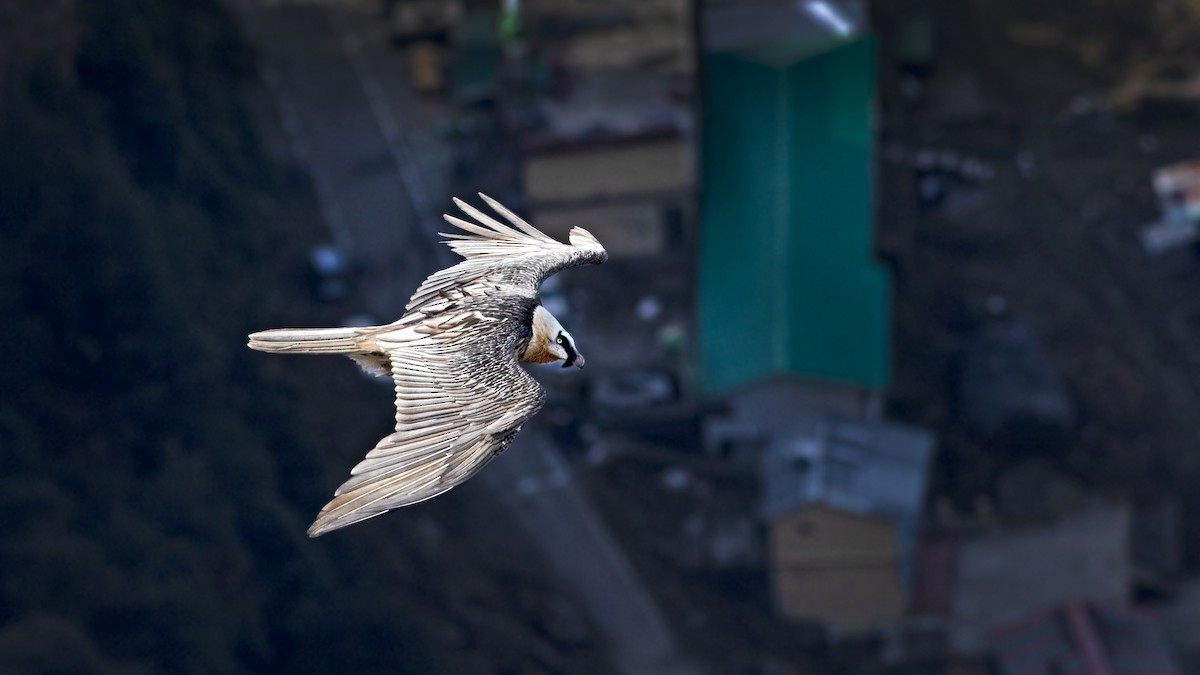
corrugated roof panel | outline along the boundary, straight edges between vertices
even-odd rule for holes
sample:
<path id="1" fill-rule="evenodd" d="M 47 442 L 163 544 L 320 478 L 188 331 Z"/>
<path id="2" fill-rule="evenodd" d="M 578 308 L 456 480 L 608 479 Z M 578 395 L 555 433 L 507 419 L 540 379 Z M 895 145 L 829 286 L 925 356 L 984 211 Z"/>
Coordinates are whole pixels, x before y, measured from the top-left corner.
<path id="1" fill-rule="evenodd" d="M 796 507 L 814 502 L 829 503 L 863 514 L 888 515 L 894 520 L 916 520 L 921 512 L 929 465 L 934 447 L 934 436 L 924 431 L 890 423 L 863 423 L 823 418 L 811 424 L 806 431 L 773 442 L 766 449 L 763 460 L 764 486 L 763 514 L 769 518 Z"/>

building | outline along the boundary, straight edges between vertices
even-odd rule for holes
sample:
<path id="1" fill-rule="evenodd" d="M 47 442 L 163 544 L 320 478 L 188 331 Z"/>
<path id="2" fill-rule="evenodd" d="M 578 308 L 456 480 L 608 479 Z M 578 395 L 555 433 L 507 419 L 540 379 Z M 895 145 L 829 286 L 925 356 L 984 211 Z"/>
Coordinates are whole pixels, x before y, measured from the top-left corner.
<path id="1" fill-rule="evenodd" d="M 903 617 L 907 606 L 908 586 L 934 442 L 931 434 L 913 428 L 881 422 L 863 423 L 828 417 L 816 420 L 807 430 L 781 436 L 767 447 L 762 458 L 763 494 L 762 515 L 767 523 L 770 573 L 774 603 L 782 617 L 820 621 L 836 631 L 866 630 Z"/>
<path id="2" fill-rule="evenodd" d="M 680 0 L 620 0 L 599 5 L 589 2 L 532 0 L 522 5 L 523 19 L 536 37 L 533 64 L 545 72 L 545 84 L 532 98 L 530 114 L 540 123 L 524 132 L 521 145 L 523 186 L 534 222 L 552 236 L 565 236 L 571 226 L 583 226 L 602 240 L 614 261 L 669 253 L 686 254 L 683 222 L 694 214 L 696 178 L 691 99 L 695 74 L 691 3 Z"/>
<path id="3" fill-rule="evenodd" d="M 590 345 L 588 379 L 615 370 L 648 369 L 684 381 L 692 356 L 696 198 L 694 4 L 685 0 L 617 0 L 601 3 L 578 0 L 527 0 L 507 7 L 519 7 L 517 29 L 504 44 L 504 79 L 494 115 L 504 150 L 515 149 L 516 165 L 508 167 L 499 156 L 490 176 L 512 183 L 508 203 L 548 235 L 564 242 L 571 227 L 585 227 L 603 243 L 610 256 L 607 264 L 577 276 L 569 270 L 559 276 L 563 301 L 572 308 L 569 324 L 573 334 Z"/>
<path id="4" fill-rule="evenodd" d="M 584 227 L 601 239 L 613 258 L 634 258 L 658 255 L 672 249 L 680 250 L 684 242 L 682 230 L 678 224 L 684 213 L 690 213 L 695 185 L 691 141 L 675 129 L 661 129 L 582 140 L 555 138 L 525 143 L 523 154 L 523 174 L 525 190 L 536 224 L 549 235 L 564 240 L 571 227 Z"/>
<path id="5" fill-rule="evenodd" d="M 983 656 L 989 652 L 993 632 L 1002 627 L 1045 608 L 1077 600 L 1109 605 L 1126 603 L 1132 585 L 1131 511 L 1125 503 L 1094 502 L 1070 512 L 1032 522 L 1004 525 L 982 523 L 973 529 L 929 535 L 919 548 L 915 573 L 913 614 L 925 618 L 940 617 L 945 622 L 949 652 L 961 656 Z"/>
<path id="6" fill-rule="evenodd" d="M 763 376 L 786 373 L 821 382 L 848 383 L 875 390 L 885 389 L 889 376 L 889 281 L 875 259 L 872 197 L 875 133 L 872 125 L 875 82 L 873 39 L 865 33 L 865 2 L 832 0 L 811 2 L 709 3 L 703 15 L 703 112 L 701 122 L 701 242 L 698 299 L 698 330 L 702 384 L 710 393 L 724 392 Z M 744 354 L 752 346 L 754 358 L 729 358 L 729 354 Z"/>
<path id="7" fill-rule="evenodd" d="M 1200 161 L 1192 160 L 1158 168 L 1152 175 L 1152 183 L 1161 208 L 1162 216 L 1160 220 L 1142 228 L 1142 243 L 1148 253 L 1157 254 L 1196 240 L 1197 224 L 1200 219 Z"/>

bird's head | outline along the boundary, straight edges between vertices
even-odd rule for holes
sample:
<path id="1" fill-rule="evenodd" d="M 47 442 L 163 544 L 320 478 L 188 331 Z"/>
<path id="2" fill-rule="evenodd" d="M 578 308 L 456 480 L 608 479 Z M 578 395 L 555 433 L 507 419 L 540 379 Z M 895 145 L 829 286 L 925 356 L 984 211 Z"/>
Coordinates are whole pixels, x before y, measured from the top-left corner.
<path id="1" fill-rule="evenodd" d="M 533 333 L 530 346 L 526 351 L 525 360 L 533 362 L 546 363 L 561 360 L 564 368 L 574 365 L 581 369 L 586 361 L 576 348 L 574 339 L 546 309 L 539 305 L 534 312 Z"/>

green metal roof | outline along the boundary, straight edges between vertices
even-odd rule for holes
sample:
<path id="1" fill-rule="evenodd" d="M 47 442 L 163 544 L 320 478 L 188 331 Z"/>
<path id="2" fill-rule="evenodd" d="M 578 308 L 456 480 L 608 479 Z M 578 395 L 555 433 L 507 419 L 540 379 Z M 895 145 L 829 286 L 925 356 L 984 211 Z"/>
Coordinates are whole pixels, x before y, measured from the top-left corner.
<path id="1" fill-rule="evenodd" d="M 887 277 L 873 259 L 872 160 L 872 111 L 874 80 L 873 41 L 867 36 L 787 66 L 771 65 L 734 53 L 708 54 L 705 63 L 701 260 L 699 310 L 702 381 L 709 391 L 720 391 L 766 375 L 785 372 L 883 389 L 889 380 L 889 290 Z"/>

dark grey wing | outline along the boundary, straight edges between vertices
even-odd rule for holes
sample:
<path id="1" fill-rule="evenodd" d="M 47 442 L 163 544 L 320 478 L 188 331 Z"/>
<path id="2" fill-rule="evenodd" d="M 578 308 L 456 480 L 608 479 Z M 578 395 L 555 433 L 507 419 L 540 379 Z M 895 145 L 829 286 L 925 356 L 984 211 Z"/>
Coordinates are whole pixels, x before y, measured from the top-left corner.
<path id="1" fill-rule="evenodd" d="M 396 431 L 382 439 L 352 471 L 352 477 L 339 488 L 308 531 L 314 537 L 392 510 L 437 496 L 466 481 L 506 447 L 523 425 L 544 404 L 544 392 L 534 379 L 519 366 L 513 353 L 518 326 L 514 318 L 489 318 L 479 308 L 444 313 L 436 318 L 376 338 L 390 356 L 396 391 Z M 497 298 L 482 304 L 496 304 L 503 301 Z"/>
<path id="2" fill-rule="evenodd" d="M 412 296 L 406 308 L 411 316 L 410 321 L 433 315 L 454 307 L 465 297 L 501 294 L 513 294 L 533 297 L 544 279 L 563 269 L 579 265 L 603 263 L 609 257 L 602 245 L 586 230 L 576 227 L 571 230 L 568 243 L 561 243 L 545 235 L 491 198 L 481 194 L 482 198 L 510 224 L 503 223 L 456 198 L 455 203 L 477 222 L 471 222 L 449 215 L 443 217 L 468 234 L 444 234 L 450 247 L 466 259 L 456 265 L 438 272 L 427 278 Z"/>

